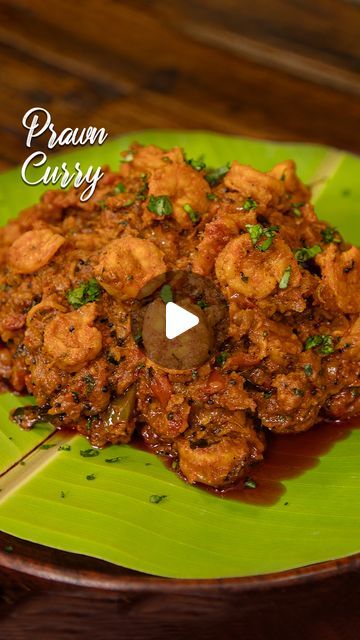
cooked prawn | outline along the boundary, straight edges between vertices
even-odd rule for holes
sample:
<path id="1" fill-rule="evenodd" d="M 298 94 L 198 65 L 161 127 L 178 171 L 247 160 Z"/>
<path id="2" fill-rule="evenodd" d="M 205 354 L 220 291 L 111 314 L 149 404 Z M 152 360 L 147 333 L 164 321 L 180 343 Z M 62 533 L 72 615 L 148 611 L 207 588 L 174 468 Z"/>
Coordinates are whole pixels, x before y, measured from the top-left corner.
<path id="1" fill-rule="evenodd" d="M 50 261 L 65 241 L 65 238 L 59 234 L 55 233 L 49 229 L 41 229 L 26 232 L 19 237 L 11 246 L 8 253 L 8 263 L 15 272 L 23 274 L 30 274 L 36 272 Z"/>

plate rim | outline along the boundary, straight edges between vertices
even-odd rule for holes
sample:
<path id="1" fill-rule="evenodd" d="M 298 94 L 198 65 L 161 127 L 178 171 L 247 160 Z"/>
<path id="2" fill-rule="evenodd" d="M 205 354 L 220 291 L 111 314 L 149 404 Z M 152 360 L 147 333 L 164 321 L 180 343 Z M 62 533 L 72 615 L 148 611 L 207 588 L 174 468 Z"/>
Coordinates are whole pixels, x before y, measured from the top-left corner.
<path id="1" fill-rule="evenodd" d="M 104 571 L 77 568 L 76 566 L 66 566 L 62 561 L 63 557 L 84 558 L 90 561 L 99 561 L 99 559 L 93 557 L 62 550 L 51 548 L 59 557 L 58 561 L 43 562 L 35 556 L 28 558 L 20 552 L 8 552 L 4 549 L 0 549 L 0 568 L 57 584 L 64 584 L 85 588 L 99 589 L 104 591 L 161 593 L 165 591 L 169 594 L 176 592 L 201 591 L 205 593 L 216 588 L 224 590 L 229 593 L 240 593 L 266 590 L 275 588 L 282 589 L 294 585 L 307 584 L 340 576 L 346 574 L 356 573 L 360 574 L 360 552 L 340 558 L 277 572 L 238 577 L 222 578 L 199 578 L 195 579 L 164 577 L 148 574 L 144 572 L 128 569 L 105 560 L 100 560 L 104 567 Z M 106 572 L 107 566 L 125 570 L 129 575 L 115 575 L 110 571 Z M 24 540 L 34 550 L 49 549 L 49 547 Z M 11 540 L 23 540 L 12 535 Z"/>

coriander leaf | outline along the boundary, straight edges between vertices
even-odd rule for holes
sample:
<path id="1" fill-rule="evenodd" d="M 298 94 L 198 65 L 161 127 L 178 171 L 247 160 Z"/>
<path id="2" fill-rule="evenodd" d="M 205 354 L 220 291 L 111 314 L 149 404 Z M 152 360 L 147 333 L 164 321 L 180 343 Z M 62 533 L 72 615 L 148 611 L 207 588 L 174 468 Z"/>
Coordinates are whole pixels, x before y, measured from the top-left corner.
<path id="1" fill-rule="evenodd" d="M 334 349 L 332 336 L 328 335 L 315 335 L 307 338 L 304 348 L 307 350 L 317 348 L 322 355 L 328 355 L 334 352 Z"/>
<path id="2" fill-rule="evenodd" d="M 255 480 L 249 477 L 247 478 L 246 478 L 244 482 L 244 486 L 247 488 L 254 489 L 257 487 L 257 484 Z"/>
<path id="3" fill-rule="evenodd" d="M 87 474 L 86 478 L 88 481 L 95 480 L 96 478 L 95 474 L 93 473 L 88 475 Z"/>
<path id="4" fill-rule="evenodd" d="M 169 284 L 165 284 L 161 289 L 160 294 L 162 301 L 166 304 L 173 301 L 173 294 L 171 286 Z"/>
<path id="5" fill-rule="evenodd" d="M 260 224 L 251 225 L 247 224 L 246 228 L 249 233 L 253 245 L 257 249 L 261 251 L 265 251 L 269 249 L 272 244 L 275 235 L 279 230 L 279 226 L 276 225 L 268 227 L 264 227 Z M 265 238 L 264 242 L 259 243 L 260 238 Z"/>
<path id="6" fill-rule="evenodd" d="M 297 202 L 299 203 L 294 203 L 292 204 L 292 208 L 293 212 L 296 217 L 301 217 L 302 213 L 301 208 L 306 203 L 302 202 Z"/>
<path id="7" fill-rule="evenodd" d="M 226 351 L 222 351 L 221 353 L 216 356 L 215 361 L 217 365 L 223 366 L 223 365 L 226 361 L 229 355 L 230 354 Z"/>
<path id="8" fill-rule="evenodd" d="M 218 200 L 218 196 L 216 194 L 212 193 L 208 193 L 207 195 L 207 199 L 210 200 Z"/>
<path id="9" fill-rule="evenodd" d="M 185 158 L 186 163 L 188 164 L 193 168 L 198 171 L 200 171 L 206 168 L 206 164 L 204 161 L 204 156 L 202 155 L 197 159 L 187 159 Z"/>
<path id="10" fill-rule="evenodd" d="M 245 211 L 249 211 L 255 209 L 258 205 L 256 201 L 253 198 L 249 197 L 248 197 L 243 204 L 243 208 Z"/>
<path id="11" fill-rule="evenodd" d="M 286 289 L 288 286 L 291 274 L 291 265 L 289 265 L 284 271 L 284 272 L 279 283 L 279 288 L 282 289 Z"/>
<path id="12" fill-rule="evenodd" d="M 87 388 L 88 393 L 91 393 L 95 387 L 96 386 L 96 382 L 94 377 L 89 373 L 85 373 L 85 374 L 82 379 L 85 383 Z"/>
<path id="13" fill-rule="evenodd" d="M 294 394 L 295 395 L 299 397 L 303 397 L 304 395 L 304 391 L 302 389 L 298 388 L 293 388 L 292 390 Z"/>
<path id="14" fill-rule="evenodd" d="M 223 179 L 228 172 L 230 168 L 230 164 L 228 162 L 228 164 L 215 169 L 209 169 L 205 176 L 205 178 L 210 185 L 213 186 L 222 179 Z"/>
<path id="15" fill-rule="evenodd" d="M 74 309 L 78 309 L 85 304 L 98 300 L 102 292 L 102 288 L 96 279 L 93 278 L 78 287 L 67 292 L 66 295 L 68 301 Z"/>
<path id="16" fill-rule="evenodd" d="M 304 371 L 306 376 L 311 376 L 313 373 L 313 369 L 312 365 L 308 364 L 305 364 L 304 367 Z"/>
<path id="17" fill-rule="evenodd" d="M 329 225 L 327 225 L 325 229 L 321 230 L 321 235 L 324 242 L 328 244 L 333 243 L 341 243 L 342 240 L 336 228 Z"/>
<path id="18" fill-rule="evenodd" d="M 209 305 L 204 299 L 200 299 L 195 303 L 202 309 L 204 309 L 209 307 Z"/>
<path id="19" fill-rule="evenodd" d="M 167 496 L 165 495 L 160 495 L 154 494 L 149 497 L 149 502 L 153 504 L 158 504 L 167 498 Z"/>
<path id="20" fill-rule="evenodd" d="M 296 249 L 294 253 L 296 260 L 300 263 L 305 262 L 311 259 L 321 252 L 322 252 L 321 246 L 316 244 L 311 247 L 304 247 L 297 250 Z"/>
<path id="21" fill-rule="evenodd" d="M 316 336 L 312 336 L 308 337 L 305 343 L 305 350 L 308 350 L 316 347 L 322 344 L 322 336 L 320 335 L 314 335 Z"/>
<path id="22" fill-rule="evenodd" d="M 263 230 L 264 230 L 261 224 L 250 225 L 248 224 L 247 223 L 246 228 L 249 234 L 253 245 L 255 246 L 258 241 L 263 234 Z"/>
<path id="23" fill-rule="evenodd" d="M 183 205 L 184 212 L 185 211 L 188 215 L 188 216 L 193 223 L 197 223 L 198 222 L 200 218 L 199 214 L 195 211 L 194 210 L 190 204 L 187 203 Z"/>
<path id="24" fill-rule="evenodd" d="M 67 444 L 63 444 L 65 445 L 61 445 L 58 450 L 61 451 L 70 451 L 71 449 L 71 445 Z"/>
<path id="25" fill-rule="evenodd" d="M 268 250 L 272 244 L 273 238 L 273 236 L 272 235 L 268 235 L 266 238 L 266 240 L 260 244 L 256 245 L 256 248 L 261 251 L 263 252 Z"/>
<path id="26" fill-rule="evenodd" d="M 125 185 L 123 183 L 119 182 L 115 187 L 113 191 L 114 194 L 123 193 L 126 191 Z"/>
<path id="27" fill-rule="evenodd" d="M 172 203 L 169 197 L 165 195 L 161 196 L 157 196 L 151 195 L 149 199 L 148 206 L 148 210 L 153 213 L 159 216 L 164 216 L 171 215 L 173 211 Z"/>
<path id="28" fill-rule="evenodd" d="M 91 449 L 84 450 L 80 450 L 80 455 L 83 457 L 96 457 L 100 454 L 99 450 L 91 448 Z"/>

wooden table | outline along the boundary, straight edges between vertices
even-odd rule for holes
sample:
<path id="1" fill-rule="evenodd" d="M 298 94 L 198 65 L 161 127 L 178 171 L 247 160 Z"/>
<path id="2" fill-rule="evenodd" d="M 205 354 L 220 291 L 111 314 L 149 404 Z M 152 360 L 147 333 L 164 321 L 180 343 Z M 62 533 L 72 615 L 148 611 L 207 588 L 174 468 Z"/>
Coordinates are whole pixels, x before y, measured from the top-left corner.
<path id="1" fill-rule="evenodd" d="M 104 126 L 112 136 L 145 128 L 204 129 L 279 140 L 298 140 L 325 143 L 359 153 L 360 82 L 357 73 L 359 49 L 358 25 L 359 11 L 356 0 L 305 0 L 299 4 L 285 0 L 251 0 L 133 1 L 93 0 L 0 0 L 0 171 L 21 163 L 28 154 L 21 122 L 23 114 L 34 105 L 48 108 L 58 131 L 65 127 Z M 152 578 L 100 562 L 25 543 L 0 534 L 0 638 L 5 640 L 71 640 L 84 637 L 93 640 L 183 638 L 226 638 L 233 634 L 246 640 L 273 639 L 353 640 L 360 635 L 359 606 L 359 558 L 274 576 L 240 581 L 186 582 Z M 38 149 L 44 149 L 46 142 L 39 139 Z"/>

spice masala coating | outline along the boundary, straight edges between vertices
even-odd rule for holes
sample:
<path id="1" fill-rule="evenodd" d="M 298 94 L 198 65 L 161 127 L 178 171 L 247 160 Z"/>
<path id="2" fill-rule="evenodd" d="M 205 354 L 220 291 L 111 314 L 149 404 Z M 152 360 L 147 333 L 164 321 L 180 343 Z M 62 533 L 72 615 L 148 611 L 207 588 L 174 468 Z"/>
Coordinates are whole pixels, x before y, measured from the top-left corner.
<path id="1" fill-rule="evenodd" d="M 297 178 L 294 161 L 288 160 L 263 173 L 237 162 L 214 170 L 186 157 L 179 147 L 165 152 L 157 147 L 134 144 L 123 156 L 118 173 L 107 168 L 92 200 L 82 203 L 76 190 L 46 192 L 39 203 L 23 211 L 0 230 L 0 389 L 33 394 L 37 407 L 16 409 L 12 417 L 24 429 L 44 420 L 58 427 L 72 428 L 85 435 L 93 446 L 130 442 L 136 429 L 153 451 L 173 458 L 175 466 L 187 481 L 222 488 L 249 474 L 249 467 L 263 458 L 267 431 L 283 434 L 304 432 L 323 419 L 342 419 L 360 413 L 360 249 L 345 242 L 335 228 L 317 218 L 310 200 L 310 190 Z M 230 327 L 220 351 L 194 371 L 166 371 L 148 360 L 130 333 L 131 303 L 148 280 L 171 270 L 188 270 L 213 280 L 229 305 Z"/>

